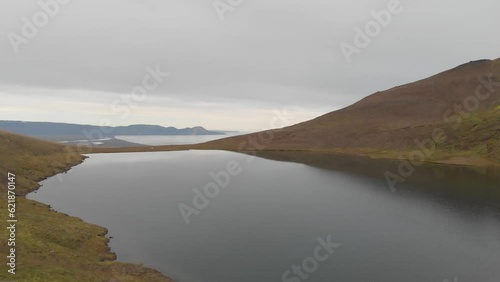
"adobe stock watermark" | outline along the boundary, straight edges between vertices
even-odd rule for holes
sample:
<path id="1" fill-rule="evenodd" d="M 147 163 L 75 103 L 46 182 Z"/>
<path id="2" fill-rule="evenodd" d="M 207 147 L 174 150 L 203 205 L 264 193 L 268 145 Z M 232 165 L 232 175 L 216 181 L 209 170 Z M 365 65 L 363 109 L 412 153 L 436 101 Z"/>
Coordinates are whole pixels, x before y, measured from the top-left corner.
<path id="1" fill-rule="evenodd" d="M 212 4 L 221 22 L 225 20 L 225 15 L 228 13 L 232 12 L 245 1 L 243 0 L 215 0 Z"/>
<path id="2" fill-rule="evenodd" d="M 226 163 L 225 169 L 217 172 L 211 171 L 208 176 L 209 176 L 210 180 L 201 190 L 197 188 L 193 188 L 193 197 L 191 201 L 192 205 L 184 203 L 179 203 L 178 208 L 182 217 L 188 226 L 191 222 L 191 216 L 195 215 L 197 216 L 210 205 L 210 200 L 215 198 L 220 195 L 221 191 L 229 186 L 230 182 L 234 177 L 239 175 L 243 172 L 243 168 L 239 162 L 235 160 L 231 160 Z M 255 135 L 249 135 L 246 140 L 241 142 L 236 150 L 241 153 L 249 154 L 249 157 L 245 159 L 248 163 L 254 160 L 258 150 L 264 150 L 266 147 L 274 138 L 273 129 L 261 132 L 260 132 Z M 277 110 L 274 111 L 274 115 L 269 122 L 270 128 L 279 127 L 283 127 L 291 125 L 290 120 L 290 116 L 287 112 L 285 107 L 281 112 Z"/>
<path id="3" fill-rule="evenodd" d="M 411 151 L 406 159 L 401 156 L 399 157 L 400 161 L 396 172 L 386 171 L 384 175 L 387 184 L 391 191 L 395 192 L 396 184 L 404 182 L 415 173 L 417 167 L 423 164 L 428 158 L 434 154 L 436 147 L 447 139 L 446 132 L 441 128 L 435 128 L 429 138 L 423 140 L 415 139 L 414 143 L 418 149 Z M 500 81 L 496 81 L 494 76 L 491 74 L 486 78 L 482 76 L 478 78 L 479 82 L 474 94 L 466 97 L 461 103 L 455 104 L 444 112 L 442 117 L 444 123 L 454 123 L 451 129 L 456 130 L 460 128 L 464 119 L 470 117 L 472 113 L 478 110 L 481 103 L 487 100 L 491 97 L 498 93 L 496 88 L 500 88 Z"/>
<path id="4" fill-rule="evenodd" d="M 446 279 L 442 282 L 459 282 L 458 277 L 455 277 L 454 280 L 450 280 Z"/>
<path id="5" fill-rule="evenodd" d="M 74 147 L 69 146 L 65 148 L 66 152 L 66 164 L 74 163 L 71 158 L 77 154 L 88 154 L 92 152 L 94 146 L 92 141 L 95 140 L 103 139 L 113 132 L 114 128 L 110 127 L 118 120 L 124 120 L 129 117 L 132 110 L 137 108 L 141 102 L 144 102 L 147 98 L 150 92 L 154 91 L 160 87 L 160 86 L 171 73 L 161 71 L 159 64 L 154 67 L 148 66 L 145 69 L 146 74 L 142 78 L 141 83 L 133 87 L 132 88 L 129 94 L 123 94 L 112 102 L 110 106 L 111 113 L 118 115 L 116 119 L 104 118 L 100 120 L 98 128 L 89 131 L 85 129 L 82 131 L 82 135 L 85 136 L 86 140 L 77 144 L 76 149 L 76 153 Z M 58 173 L 57 177 L 59 182 L 63 182 L 63 175 Z M 58 162 L 52 165 L 61 166 Z"/>
<path id="6" fill-rule="evenodd" d="M 111 111 L 116 114 L 121 114 L 119 118 L 121 120 L 128 118 L 132 109 L 138 108 L 138 104 L 146 100 L 149 93 L 156 90 L 164 81 L 171 73 L 161 71 L 160 65 L 156 65 L 155 69 L 148 65 L 145 69 L 146 73 L 142 79 L 142 84 L 136 86 L 132 88 L 130 94 L 120 95 L 120 98 L 114 100 L 111 105 Z M 103 121 L 104 124 L 112 124 L 111 120 L 108 119 Z"/>
<path id="7" fill-rule="evenodd" d="M 348 64 L 352 62 L 352 56 L 356 54 L 358 55 L 362 53 L 362 51 L 370 45 L 374 38 L 378 37 L 381 33 L 383 29 L 389 26 L 393 19 L 393 17 L 401 13 L 404 9 L 400 0 L 390 0 L 387 5 L 387 8 L 379 11 L 371 11 L 371 15 L 373 19 L 369 21 L 365 24 L 363 29 L 357 26 L 353 28 L 355 33 L 352 44 L 343 41 L 340 45 L 340 48 Z"/>
<path id="8" fill-rule="evenodd" d="M 318 244 L 311 253 L 311 256 L 306 257 L 297 265 L 293 265 L 291 269 L 287 270 L 282 274 L 281 279 L 282 282 L 300 282 L 309 279 L 311 274 L 315 272 L 319 267 L 320 263 L 328 260 L 337 248 L 341 247 L 341 244 L 337 243 L 333 243 L 331 240 L 331 235 L 328 235 L 325 241 L 320 236 L 315 240 Z"/>
<path id="9" fill-rule="evenodd" d="M 287 109 L 284 107 L 282 111 L 276 110 L 273 111 L 274 115 L 269 122 L 269 127 L 274 129 L 259 132 L 253 135 L 249 135 L 246 140 L 241 142 L 238 147 L 236 151 L 249 155 L 246 160 L 250 162 L 254 160 L 259 150 L 264 150 L 268 144 L 274 140 L 274 132 L 278 132 L 281 131 L 281 128 L 292 125 L 291 119 L 293 119 L 293 115 L 288 113 Z"/>
<path id="10" fill-rule="evenodd" d="M 25 45 L 38 34 L 41 29 L 47 26 L 50 21 L 50 19 L 55 17 L 60 11 L 62 6 L 68 4 L 72 0 L 39 0 L 38 3 L 40 10 L 34 13 L 30 20 L 26 17 L 22 17 L 21 20 L 23 24 L 22 25 L 20 34 L 10 32 L 6 35 L 15 53 L 17 54 L 21 51 L 19 48 L 21 44 Z"/>

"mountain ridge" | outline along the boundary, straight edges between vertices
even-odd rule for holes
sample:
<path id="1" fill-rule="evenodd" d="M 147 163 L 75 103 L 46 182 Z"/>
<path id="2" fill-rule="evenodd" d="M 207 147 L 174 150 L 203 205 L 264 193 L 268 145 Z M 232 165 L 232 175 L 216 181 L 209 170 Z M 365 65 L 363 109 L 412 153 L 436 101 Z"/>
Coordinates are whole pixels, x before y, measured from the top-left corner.
<path id="1" fill-rule="evenodd" d="M 85 140 L 90 140 L 108 138 L 113 138 L 119 135 L 225 135 L 221 132 L 207 130 L 203 127 L 199 126 L 179 129 L 171 126 L 167 127 L 156 125 L 140 124 L 136 124 L 125 126 L 99 126 L 84 124 L 61 123 L 47 122 L 13 121 L 0 120 L 0 130 L 3 130 L 23 135 L 47 140 L 56 141 Z"/>

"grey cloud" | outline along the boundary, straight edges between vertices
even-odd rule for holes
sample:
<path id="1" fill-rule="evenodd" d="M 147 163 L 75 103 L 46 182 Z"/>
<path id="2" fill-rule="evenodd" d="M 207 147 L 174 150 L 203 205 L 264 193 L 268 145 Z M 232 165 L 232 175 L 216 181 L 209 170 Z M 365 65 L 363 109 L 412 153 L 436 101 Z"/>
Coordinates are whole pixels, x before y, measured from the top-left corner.
<path id="1" fill-rule="evenodd" d="M 355 26 L 361 27 L 371 19 L 370 12 L 387 6 L 388 0 L 367 1 L 295 0 L 245 0 L 221 22 L 212 6 L 212 1 L 198 0 L 170 0 L 124 1 L 72 0 L 26 45 L 21 45 L 19 54 L 14 53 L 6 36 L 10 32 L 20 33 L 23 17 L 31 17 L 39 8 L 34 0 L 2 1 L 0 12 L 0 34 L 6 35 L 0 45 L 0 82 L 6 89 L 11 85 L 59 89 L 76 89 L 102 92 L 104 96 L 130 92 L 131 88 L 139 83 L 145 72 L 144 67 L 159 65 L 171 74 L 168 81 L 150 95 L 196 102 L 253 102 L 255 106 L 263 103 L 279 107 L 284 104 L 301 105 L 306 108 L 317 109 L 319 105 L 332 110 L 349 104 L 371 93 L 425 77 L 471 60 L 499 57 L 500 39 L 488 31 L 500 25 L 500 19 L 497 15 L 500 5 L 498 1 L 486 0 L 479 3 L 471 1 L 401 1 L 404 9 L 361 54 L 355 55 L 352 64 L 347 64 L 339 47 L 340 42 L 353 40 Z"/>

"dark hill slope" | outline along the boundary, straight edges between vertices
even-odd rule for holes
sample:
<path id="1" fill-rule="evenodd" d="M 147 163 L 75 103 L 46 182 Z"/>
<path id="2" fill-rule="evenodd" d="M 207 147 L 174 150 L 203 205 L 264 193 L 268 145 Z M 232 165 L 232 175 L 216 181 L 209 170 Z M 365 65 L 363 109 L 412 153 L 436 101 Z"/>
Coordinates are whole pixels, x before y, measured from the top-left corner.
<path id="1" fill-rule="evenodd" d="M 404 150 L 414 147 L 414 140 L 432 137 L 433 128 L 441 128 L 451 136 L 442 146 L 452 149 L 472 147 L 479 144 L 460 144 L 462 137 L 466 139 L 474 139 L 475 129 L 481 126 L 483 136 L 494 140 L 490 147 L 497 146 L 499 138 L 498 119 L 500 112 L 497 107 L 500 103 L 500 59 L 494 60 L 484 60 L 471 62 L 422 80 L 373 94 L 346 108 L 326 114 L 315 119 L 285 128 L 271 131 L 274 137 L 271 143 L 265 145 L 266 150 L 319 150 L 342 149 L 371 149 Z M 482 84 L 480 80 L 496 82 L 495 92 L 491 93 L 488 98 L 481 100 L 473 111 L 464 110 L 467 116 L 462 118 L 456 112 L 455 105 L 462 105 L 476 93 L 476 89 Z M 258 133 L 233 137 L 206 143 L 207 147 L 237 150 L 239 145 L 249 138 L 259 139 Z M 480 94 L 484 95 L 488 94 L 488 89 L 482 86 Z M 464 121 L 474 119 L 474 125 Z M 458 116 L 462 122 L 458 125 Z"/>

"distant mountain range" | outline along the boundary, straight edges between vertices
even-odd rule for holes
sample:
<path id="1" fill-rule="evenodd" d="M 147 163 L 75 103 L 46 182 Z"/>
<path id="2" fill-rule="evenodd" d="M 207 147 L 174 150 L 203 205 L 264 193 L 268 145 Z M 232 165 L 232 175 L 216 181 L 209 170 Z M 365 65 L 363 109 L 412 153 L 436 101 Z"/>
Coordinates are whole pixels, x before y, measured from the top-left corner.
<path id="1" fill-rule="evenodd" d="M 24 135 L 48 140 L 57 141 L 88 140 L 92 140 L 106 138 L 111 138 L 122 135 L 225 135 L 225 132 L 215 131 L 210 131 L 200 126 L 180 129 L 173 127 L 164 127 L 156 125 L 136 125 L 112 127 L 107 126 L 103 127 L 88 125 L 62 123 L 42 122 L 6 121 L 0 121 L 0 130 L 3 130 Z"/>

